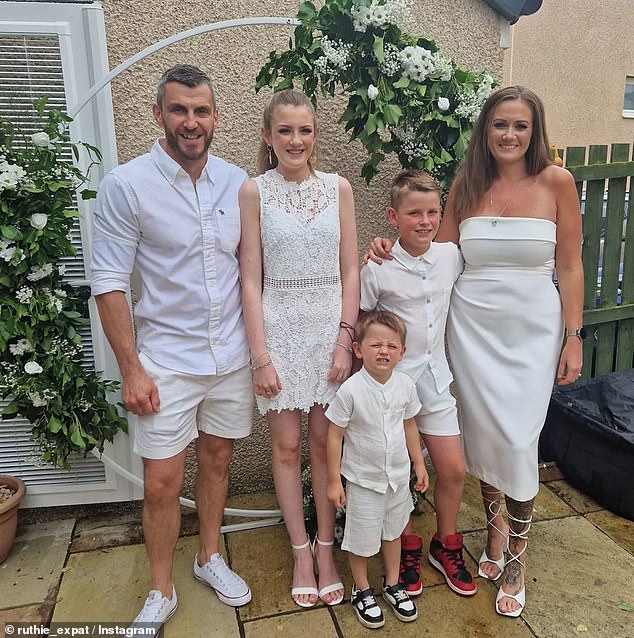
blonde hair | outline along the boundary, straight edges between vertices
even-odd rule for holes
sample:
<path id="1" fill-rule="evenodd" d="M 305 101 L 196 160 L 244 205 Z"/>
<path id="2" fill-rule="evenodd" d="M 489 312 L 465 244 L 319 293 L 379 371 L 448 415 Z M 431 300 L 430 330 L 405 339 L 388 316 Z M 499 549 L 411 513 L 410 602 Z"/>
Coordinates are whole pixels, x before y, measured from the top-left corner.
<path id="1" fill-rule="evenodd" d="M 316 115 L 313 104 L 310 100 L 303 92 L 293 89 L 286 89 L 275 93 L 270 99 L 264 109 L 263 116 L 263 127 L 270 135 L 272 128 L 272 121 L 276 109 L 284 106 L 305 107 L 309 109 L 312 115 L 315 134 L 318 128 Z M 269 150 L 265 141 L 261 140 L 257 158 L 257 170 L 258 174 L 262 174 L 268 170 L 277 166 L 278 161 L 274 150 Z M 311 173 L 315 171 L 317 162 L 316 149 L 314 148 L 311 156 L 308 160 L 308 166 Z"/>
<path id="2" fill-rule="evenodd" d="M 355 341 L 360 344 L 365 337 L 370 326 L 377 324 L 387 327 L 397 333 L 401 341 L 401 345 L 405 345 L 407 330 L 405 324 L 402 319 L 392 312 L 376 310 L 363 315 L 356 324 L 355 333 Z"/>
<path id="3" fill-rule="evenodd" d="M 390 207 L 397 208 L 402 197 L 409 192 L 437 192 L 440 198 L 442 195 L 442 190 L 433 177 L 423 170 L 413 169 L 402 171 L 393 179 L 390 190 Z"/>

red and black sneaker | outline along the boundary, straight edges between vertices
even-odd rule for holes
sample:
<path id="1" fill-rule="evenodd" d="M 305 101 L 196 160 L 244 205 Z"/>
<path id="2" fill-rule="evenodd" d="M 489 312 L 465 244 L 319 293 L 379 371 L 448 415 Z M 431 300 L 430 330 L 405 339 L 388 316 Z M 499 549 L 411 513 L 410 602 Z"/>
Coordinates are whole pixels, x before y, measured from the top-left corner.
<path id="1" fill-rule="evenodd" d="M 477 587 L 471 574 L 467 569 L 462 555 L 463 545 L 463 538 L 461 534 L 448 535 L 443 544 L 436 532 L 431 541 L 428 558 L 430 564 L 443 574 L 448 585 L 452 590 L 461 595 L 468 596 L 476 593 Z"/>
<path id="2" fill-rule="evenodd" d="M 421 578 L 421 568 L 422 538 L 414 534 L 411 535 L 401 534 L 401 559 L 399 573 L 399 582 L 403 584 L 409 596 L 416 596 L 421 594 L 423 589 Z"/>

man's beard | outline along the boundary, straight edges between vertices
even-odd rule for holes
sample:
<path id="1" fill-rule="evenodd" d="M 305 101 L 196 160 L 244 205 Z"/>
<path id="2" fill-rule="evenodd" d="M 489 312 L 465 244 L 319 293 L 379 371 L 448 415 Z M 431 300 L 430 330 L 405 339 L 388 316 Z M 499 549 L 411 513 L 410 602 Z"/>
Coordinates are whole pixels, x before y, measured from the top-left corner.
<path id="1" fill-rule="evenodd" d="M 202 150 L 199 152 L 192 149 L 183 148 L 181 145 L 181 139 L 179 135 L 176 135 L 169 131 L 165 130 L 165 136 L 167 144 L 176 154 L 189 161 L 195 161 L 204 157 L 208 152 L 209 147 L 213 139 L 213 130 L 208 137 L 204 137 L 204 142 Z"/>

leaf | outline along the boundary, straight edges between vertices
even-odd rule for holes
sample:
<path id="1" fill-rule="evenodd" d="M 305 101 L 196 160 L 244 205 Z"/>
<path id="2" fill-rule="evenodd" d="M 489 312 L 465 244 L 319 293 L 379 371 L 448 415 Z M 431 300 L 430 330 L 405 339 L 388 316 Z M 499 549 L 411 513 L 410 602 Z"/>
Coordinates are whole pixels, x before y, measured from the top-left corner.
<path id="1" fill-rule="evenodd" d="M 384 52 L 384 40 L 382 36 L 374 35 L 373 53 L 375 58 L 381 63 L 385 61 Z"/>
<path id="2" fill-rule="evenodd" d="M 57 417 L 53 416 L 49 419 L 47 426 L 47 428 L 50 432 L 55 433 L 59 432 L 62 428 L 62 423 Z"/>
<path id="3" fill-rule="evenodd" d="M 71 430 L 70 437 L 71 441 L 77 446 L 83 449 L 87 446 L 82 436 L 79 428 L 75 428 Z"/>
<path id="4" fill-rule="evenodd" d="M 389 104 L 384 107 L 383 112 L 384 119 L 387 124 L 393 126 L 397 124 L 402 115 L 401 108 L 395 104 Z"/>
<path id="5" fill-rule="evenodd" d="M 98 191 L 87 189 L 83 189 L 85 190 L 81 191 L 81 196 L 82 200 L 87 200 L 96 198 L 97 192 Z"/>
<path id="6" fill-rule="evenodd" d="M 615 606 L 618 608 L 623 611 L 630 612 L 634 611 L 634 608 L 629 604 L 625 602 L 620 602 Z"/>
<path id="7" fill-rule="evenodd" d="M 18 240 L 22 239 L 23 235 L 16 227 L 12 226 L 1 226 L 0 231 L 5 238 L 11 240 Z"/>

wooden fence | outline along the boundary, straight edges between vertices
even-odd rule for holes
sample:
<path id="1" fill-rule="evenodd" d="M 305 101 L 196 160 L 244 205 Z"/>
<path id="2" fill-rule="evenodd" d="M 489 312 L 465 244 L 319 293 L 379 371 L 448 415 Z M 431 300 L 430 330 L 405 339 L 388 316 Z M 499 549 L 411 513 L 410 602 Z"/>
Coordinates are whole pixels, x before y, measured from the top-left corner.
<path id="1" fill-rule="evenodd" d="M 632 220 L 632 201 L 634 178 L 634 149 L 627 144 L 612 144 L 608 158 L 608 145 L 590 146 L 587 152 L 585 147 L 567 147 L 564 157 L 565 166 L 574 176 L 583 213 L 584 319 L 588 337 L 584 346 L 583 374 L 585 378 L 600 376 L 616 370 L 634 367 L 634 224 Z"/>

